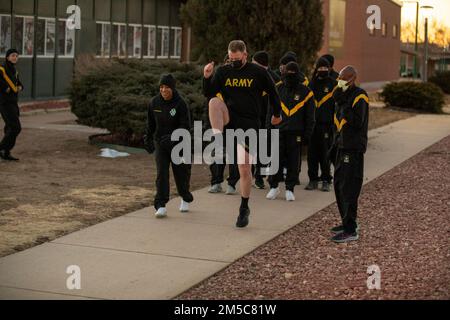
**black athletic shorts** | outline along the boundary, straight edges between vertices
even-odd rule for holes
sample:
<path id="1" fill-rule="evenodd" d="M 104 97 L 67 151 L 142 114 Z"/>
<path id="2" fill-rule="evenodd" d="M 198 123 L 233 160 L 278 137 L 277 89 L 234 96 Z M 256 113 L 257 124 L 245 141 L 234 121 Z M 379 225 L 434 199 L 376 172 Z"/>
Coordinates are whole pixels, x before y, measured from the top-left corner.
<path id="1" fill-rule="evenodd" d="M 252 119 L 241 117 L 239 115 L 229 112 L 230 122 L 226 125 L 224 129 L 227 130 L 229 129 L 234 130 L 242 129 L 245 132 L 252 129 L 256 131 L 257 135 L 259 134 L 259 130 L 260 126 L 258 118 Z M 242 145 L 247 152 L 250 153 L 249 145 L 249 141 L 248 137 L 240 141 L 236 139 L 236 143 Z M 252 156 L 256 157 L 256 151 Z M 258 149 L 259 145 L 257 148 Z"/>

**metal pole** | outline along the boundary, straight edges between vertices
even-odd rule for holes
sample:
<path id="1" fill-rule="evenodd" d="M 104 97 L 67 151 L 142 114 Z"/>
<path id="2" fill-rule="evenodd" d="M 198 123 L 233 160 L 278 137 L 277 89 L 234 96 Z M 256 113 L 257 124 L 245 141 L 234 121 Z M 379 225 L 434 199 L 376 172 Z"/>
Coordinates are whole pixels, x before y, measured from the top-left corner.
<path id="1" fill-rule="evenodd" d="M 419 10 L 420 6 L 418 1 L 416 4 L 417 5 L 416 12 L 416 23 L 415 42 L 415 49 L 414 64 L 413 77 L 416 78 L 417 78 L 418 74 L 418 69 L 417 71 L 418 65 L 417 61 L 418 57 L 418 41 L 419 23 Z"/>
<path id="2" fill-rule="evenodd" d="M 61 35 L 59 33 L 59 29 L 58 8 L 58 3 L 59 2 L 55 1 L 54 16 L 55 14 L 55 39 L 54 50 L 55 50 L 53 59 L 53 71 L 52 96 L 55 97 L 56 95 L 56 86 L 57 80 L 56 82 L 57 72 L 57 66 L 58 62 L 57 61 L 59 54 L 59 39 Z M 64 51 L 65 49 L 65 42 L 64 44 Z"/>
<path id="3" fill-rule="evenodd" d="M 141 0 L 140 9 L 141 7 L 141 44 L 140 59 L 143 59 L 144 55 L 143 54 L 144 50 L 143 46 L 144 26 L 144 0 Z M 147 39 L 148 41 L 148 36 Z M 148 49 L 148 46 L 147 47 Z"/>
<path id="4" fill-rule="evenodd" d="M 37 98 L 37 78 L 36 74 L 37 66 L 37 55 L 36 50 L 37 34 L 37 30 L 38 8 L 38 4 L 37 0 L 34 0 L 34 10 L 33 31 L 33 47 L 32 68 L 32 92 L 31 96 L 33 100 Z M 26 30 L 24 25 L 24 34 Z M 43 32 L 46 32 L 45 28 Z"/>
<path id="5" fill-rule="evenodd" d="M 425 18 L 425 43 L 424 66 L 423 79 L 425 82 L 428 81 L 428 18 Z"/>

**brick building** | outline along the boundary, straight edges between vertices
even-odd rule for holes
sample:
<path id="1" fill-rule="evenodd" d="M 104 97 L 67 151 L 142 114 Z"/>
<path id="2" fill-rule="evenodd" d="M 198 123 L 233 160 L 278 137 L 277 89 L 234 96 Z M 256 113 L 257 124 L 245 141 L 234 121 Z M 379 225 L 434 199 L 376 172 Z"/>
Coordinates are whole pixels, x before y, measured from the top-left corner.
<path id="1" fill-rule="evenodd" d="M 359 82 L 374 83 L 400 79 L 401 46 L 400 34 L 401 22 L 401 1 L 387 0 L 323 0 L 323 13 L 325 17 L 324 45 L 319 54 L 330 53 L 336 57 L 335 69 L 339 70 L 346 65 L 351 64 L 357 68 L 360 74 Z M 368 17 L 367 8 L 371 5 L 378 5 L 381 9 L 381 29 L 368 29 L 367 24 Z"/>

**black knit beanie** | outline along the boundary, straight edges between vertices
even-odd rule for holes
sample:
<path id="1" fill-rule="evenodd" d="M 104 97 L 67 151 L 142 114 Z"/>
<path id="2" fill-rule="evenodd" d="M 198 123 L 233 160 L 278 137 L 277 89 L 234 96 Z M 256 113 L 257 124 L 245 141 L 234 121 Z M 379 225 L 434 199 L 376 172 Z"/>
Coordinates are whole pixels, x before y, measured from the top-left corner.
<path id="1" fill-rule="evenodd" d="M 19 53 L 16 49 L 12 48 L 8 50 L 7 49 L 6 55 L 6 57 L 7 59 L 10 55 L 14 53 L 19 54 Z"/>
<path id="2" fill-rule="evenodd" d="M 269 56 L 267 52 L 263 51 L 259 51 L 254 54 L 253 58 L 256 62 L 265 67 L 268 67 L 269 65 Z"/>
<path id="3" fill-rule="evenodd" d="M 297 62 L 297 56 L 294 52 L 288 51 L 280 60 L 280 65 L 286 65 L 290 62 Z"/>
<path id="4" fill-rule="evenodd" d="M 176 86 L 176 81 L 174 77 L 170 74 L 165 74 L 161 76 L 160 82 L 160 86 L 165 85 L 172 89 L 173 90 L 175 90 Z"/>

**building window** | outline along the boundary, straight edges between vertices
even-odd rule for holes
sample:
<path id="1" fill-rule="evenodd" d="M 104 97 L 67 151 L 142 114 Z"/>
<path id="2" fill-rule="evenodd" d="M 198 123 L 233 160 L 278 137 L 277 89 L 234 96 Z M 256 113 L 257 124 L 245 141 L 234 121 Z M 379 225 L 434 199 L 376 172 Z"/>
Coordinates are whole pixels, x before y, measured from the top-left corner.
<path id="1" fill-rule="evenodd" d="M 128 28 L 128 57 L 139 58 L 141 57 L 142 39 L 142 27 L 138 25 L 129 25 Z"/>
<path id="2" fill-rule="evenodd" d="M 398 25 L 394 24 L 396 25 L 393 25 L 393 38 L 397 38 L 398 36 Z"/>
<path id="3" fill-rule="evenodd" d="M 382 26 L 382 36 L 385 37 L 387 36 L 387 23 L 383 23 Z"/>
<path id="4" fill-rule="evenodd" d="M 97 35 L 96 39 L 97 43 L 97 57 L 104 57 L 109 58 L 110 54 L 111 40 L 111 24 L 108 22 L 97 22 Z"/>
<path id="5" fill-rule="evenodd" d="M 37 56 L 42 57 L 55 57 L 55 19 L 51 18 L 43 18 L 39 17 L 37 20 L 36 29 L 36 52 Z"/>
<path id="6" fill-rule="evenodd" d="M 158 54 L 158 58 L 160 59 L 164 59 L 169 58 L 170 38 L 169 40 L 170 31 L 169 27 L 158 27 L 158 38 L 160 42 L 160 46 Z"/>
<path id="7" fill-rule="evenodd" d="M 15 47 L 23 57 L 33 57 L 33 49 L 34 27 L 34 17 L 19 16 L 15 16 L 14 20 L 14 24 L 15 28 L 13 39 L 13 47 Z"/>
<path id="8" fill-rule="evenodd" d="M 142 39 L 143 57 L 146 58 L 155 58 L 156 54 L 156 27 L 154 26 L 144 26 L 143 34 Z"/>
<path id="9" fill-rule="evenodd" d="M 126 57 L 126 24 L 120 23 L 115 23 L 113 24 L 112 33 L 111 54 L 115 57 L 119 57 L 123 58 Z"/>
<path id="10" fill-rule="evenodd" d="M 11 17 L 6 15 L 0 15 L 0 55 L 3 56 L 5 55 L 7 51 L 11 46 Z"/>
<path id="11" fill-rule="evenodd" d="M 182 28 L 178 27 L 173 27 L 171 31 L 171 38 L 173 42 L 173 46 L 171 56 L 173 58 L 179 58 L 181 57 L 182 37 Z"/>
<path id="12" fill-rule="evenodd" d="M 58 57 L 66 57 L 73 58 L 75 49 L 75 30 L 70 30 L 67 26 L 67 19 L 60 19 L 58 22 Z"/>

